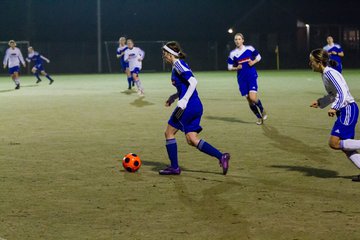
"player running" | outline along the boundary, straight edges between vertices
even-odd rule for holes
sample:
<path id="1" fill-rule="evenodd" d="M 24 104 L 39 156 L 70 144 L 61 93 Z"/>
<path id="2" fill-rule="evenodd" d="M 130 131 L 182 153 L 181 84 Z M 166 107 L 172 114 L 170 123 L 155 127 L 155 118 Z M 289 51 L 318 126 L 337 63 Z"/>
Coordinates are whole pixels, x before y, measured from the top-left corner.
<path id="1" fill-rule="evenodd" d="M 267 119 L 267 115 L 262 105 L 261 101 L 257 97 L 257 93 L 258 89 L 257 80 L 258 76 L 254 65 L 261 60 L 261 57 L 257 50 L 253 47 L 244 45 L 244 38 L 241 33 L 237 33 L 234 38 L 234 41 L 237 48 L 231 51 L 227 61 L 229 71 L 237 71 L 237 78 L 240 92 L 242 96 L 246 96 L 250 108 L 259 120 L 255 123 L 259 125 L 263 124 L 263 121 Z"/>
<path id="2" fill-rule="evenodd" d="M 12 79 L 15 83 L 16 86 L 15 89 L 20 89 L 20 81 L 19 77 L 20 67 L 20 61 L 25 68 L 26 64 L 19 48 L 16 47 L 16 43 L 14 40 L 10 40 L 8 44 L 10 46 L 6 51 L 5 56 L 3 60 L 3 66 L 5 70 L 7 66 L 8 67 L 9 75 L 10 73 Z"/>
<path id="3" fill-rule="evenodd" d="M 134 87 L 134 83 L 133 83 L 129 68 L 129 63 L 124 60 L 124 53 L 128 48 L 128 46 L 126 44 L 126 38 L 124 37 L 120 37 L 119 40 L 119 46 L 117 49 L 117 57 L 120 61 L 120 63 L 121 71 L 125 73 L 127 76 L 128 86 L 129 91 L 133 85 Z"/>
<path id="4" fill-rule="evenodd" d="M 172 74 L 171 78 L 172 84 L 177 88 L 177 93 L 174 94 L 166 101 L 165 106 L 169 107 L 178 98 L 177 106 L 169 119 L 165 134 L 166 140 L 166 147 L 171 164 L 171 166 L 159 171 L 159 174 L 164 175 L 179 175 L 181 170 L 178 164 L 177 147 L 175 136 L 179 130 L 185 133 L 188 144 L 197 148 L 203 152 L 218 159 L 224 175 L 227 173 L 229 165 L 230 155 L 229 153 L 222 153 L 218 150 L 202 139 L 198 139 L 198 133 L 202 132 L 202 127 L 200 126 L 200 122 L 203 112 L 203 107 L 196 89 L 197 81 L 187 63 L 183 60 L 185 56 L 177 42 L 169 42 L 163 46 L 163 59 L 168 63 L 172 65 Z"/>
<path id="5" fill-rule="evenodd" d="M 328 36 L 327 39 L 327 45 L 323 47 L 324 50 L 328 52 L 329 55 L 331 60 L 333 60 L 338 64 L 334 66 L 332 67 L 338 71 L 338 72 L 342 73 L 342 59 L 340 58 L 344 57 L 344 53 L 340 45 L 334 43 L 333 38 L 332 36 Z"/>
<path id="6" fill-rule="evenodd" d="M 139 48 L 134 46 L 134 43 L 132 39 L 128 39 L 127 42 L 128 49 L 124 51 L 124 61 L 128 62 L 131 75 L 132 79 L 137 87 L 139 95 L 144 97 L 144 90 L 141 84 L 141 82 L 139 78 L 139 74 L 142 67 L 142 62 L 145 56 L 145 52 Z"/>
<path id="7" fill-rule="evenodd" d="M 360 154 L 355 151 L 360 149 L 360 140 L 352 140 L 355 136 L 355 128 L 357 123 L 359 111 L 356 103 L 350 92 L 347 84 L 341 73 L 340 73 L 332 68 L 336 64 L 332 59 L 331 61 L 329 55 L 324 49 L 316 49 L 311 52 L 309 64 L 315 72 L 321 72 L 323 83 L 328 95 L 313 101 L 310 107 L 317 108 L 324 108 L 331 104 L 331 106 L 328 112 L 328 116 L 331 117 L 337 116 L 337 118 L 332 129 L 330 138 L 329 139 L 329 146 L 333 149 L 338 150 L 342 150 L 353 163 L 360 169 Z M 360 181 L 360 175 L 353 178 L 353 181 Z"/>
<path id="8" fill-rule="evenodd" d="M 41 55 L 33 49 L 34 48 L 30 46 L 28 49 L 28 56 L 26 59 L 27 62 L 35 61 L 33 62 L 35 63 L 32 69 L 32 72 L 37 79 L 36 83 L 38 84 L 39 83 L 42 81 L 39 75 L 40 72 L 43 76 L 45 76 L 49 81 L 50 86 L 54 81 L 49 75 L 49 74 L 45 72 L 45 70 L 43 66 L 43 60 L 44 60 L 48 63 L 50 63 L 50 60 L 45 57 Z"/>

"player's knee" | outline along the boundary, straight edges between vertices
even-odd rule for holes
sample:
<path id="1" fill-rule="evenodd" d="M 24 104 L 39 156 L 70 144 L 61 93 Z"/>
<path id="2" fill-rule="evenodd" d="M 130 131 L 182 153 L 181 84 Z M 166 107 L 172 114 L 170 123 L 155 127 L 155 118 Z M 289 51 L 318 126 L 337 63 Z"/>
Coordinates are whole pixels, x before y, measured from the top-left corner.
<path id="1" fill-rule="evenodd" d="M 41 74 L 44 76 L 46 76 L 46 72 L 45 71 L 41 71 Z"/>

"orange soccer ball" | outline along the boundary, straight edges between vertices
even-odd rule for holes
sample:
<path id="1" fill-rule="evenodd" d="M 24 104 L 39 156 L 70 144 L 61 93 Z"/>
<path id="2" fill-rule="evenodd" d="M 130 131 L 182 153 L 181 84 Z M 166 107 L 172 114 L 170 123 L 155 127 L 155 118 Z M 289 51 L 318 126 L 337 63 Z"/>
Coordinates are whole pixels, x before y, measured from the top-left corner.
<path id="1" fill-rule="evenodd" d="M 139 169 L 141 165 L 141 161 L 139 156 L 133 153 L 127 153 L 129 154 L 125 155 L 122 161 L 122 164 L 125 170 L 127 170 L 129 172 L 135 172 Z"/>

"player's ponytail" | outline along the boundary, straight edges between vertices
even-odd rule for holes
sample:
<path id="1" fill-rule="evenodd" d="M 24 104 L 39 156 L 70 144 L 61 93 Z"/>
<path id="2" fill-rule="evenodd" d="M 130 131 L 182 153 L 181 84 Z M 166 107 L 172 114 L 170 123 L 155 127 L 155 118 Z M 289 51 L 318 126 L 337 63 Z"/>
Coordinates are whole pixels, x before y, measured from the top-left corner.
<path id="1" fill-rule="evenodd" d="M 166 44 L 165 46 L 169 49 L 171 50 L 169 51 L 168 52 L 172 54 L 176 57 L 182 59 L 186 58 L 186 55 L 182 50 L 179 43 L 175 41 L 171 41 L 167 43 Z M 163 49 L 166 51 L 166 48 Z"/>

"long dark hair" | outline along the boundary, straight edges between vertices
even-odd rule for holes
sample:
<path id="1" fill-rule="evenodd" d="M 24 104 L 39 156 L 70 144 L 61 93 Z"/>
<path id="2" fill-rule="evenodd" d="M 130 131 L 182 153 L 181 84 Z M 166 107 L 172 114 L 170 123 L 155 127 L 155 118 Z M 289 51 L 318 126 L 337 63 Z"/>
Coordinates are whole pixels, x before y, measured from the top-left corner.
<path id="1" fill-rule="evenodd" d="M 325 67 L 327 66 L 334 67 L 335 67 L 339 64 L 335 61 L 330 59 L 328 52 L 320 48 L 317 49 L 313 50 L 312 50 L 310 54 L 310 55 L 314 57 L 315 61 L 319 62 L 320 63 Z"/>
<path id="2" fill-rule="evenodd" d="M 168 47 L 179 55 L 178 58 L 183 59 L 187 58 L 186 57 L 186 55 L 182 50 L 179 43 L 175 41 L 169 41 L 171 42 L 167 42 L 166 45 Z"/>

